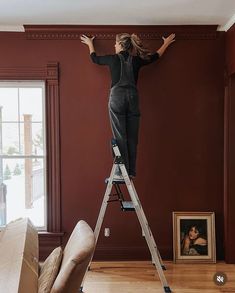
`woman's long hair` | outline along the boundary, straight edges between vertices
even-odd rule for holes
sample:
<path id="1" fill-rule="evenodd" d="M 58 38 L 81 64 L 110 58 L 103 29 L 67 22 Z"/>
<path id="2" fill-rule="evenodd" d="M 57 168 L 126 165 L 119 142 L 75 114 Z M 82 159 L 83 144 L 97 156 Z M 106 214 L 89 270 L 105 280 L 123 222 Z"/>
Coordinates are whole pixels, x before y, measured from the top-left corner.
<path id="1" fill-rule="evenodd" d="M 149 58 L 151 54 L 150 50 L 144 47 L 141 40 L 140 39 L 136 34 L 121 33 L 116 35 L 116 41 L 119 42 L 124 51 L 129 51 L 130 53 L 134 53 L 144 59 L 149 59 Z"/>

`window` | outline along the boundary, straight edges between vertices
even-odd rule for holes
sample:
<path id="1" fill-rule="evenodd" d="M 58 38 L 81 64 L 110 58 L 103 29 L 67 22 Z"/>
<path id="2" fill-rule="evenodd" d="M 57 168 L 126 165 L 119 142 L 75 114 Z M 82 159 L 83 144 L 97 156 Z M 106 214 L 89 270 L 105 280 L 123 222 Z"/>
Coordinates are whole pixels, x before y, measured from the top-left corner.
<path id="1" fill-rule="evenodd" d="M 61 245 L 63 234 L 61 230 L 61 184 L 60 161 L 60 121 L 59 76 L 59 62 L 52 61 L 40 66 L 36 66 L 0 67 L 0 86 L 6 84 L 4 81 L 8 81 L 8 88 L 10 82 L 12 86 L 14 84 L 9 81 L 15 82 L 16 80 L 20 80 L 19 84 L 26 89 L 25 82 L 38 80 L 43 81 L 40 85 L 44 83 L 45 89 L 45 101 L 46 133 L 44 133 L 44 137 L 46 137 L 46 147 L 44 139 L 44 150 L 46 149 L 46 164 L 44 159 L 44 173 L 46 170 L 46 180 L 44 177 L 44 188 L 47 192 L 45 197 L 46 205 L 44 203 L 44 219 L 46 231 L 42 231 L 39 233 L 40 245 L 40 255 L 43 257 L 47 256 L 51 250 L 50 244 L 52 243 L 56 246 Z M 5 195 L 7 200 L 6 190 L 0 193 L 0 202 L 3 200 Z M 4 204 L 0 204 L 0 210 L 2 208 L 4 208 Z M 3 154 L 0 153 L 0 158 L 4 159 Z M 42 226 L 38 229 L 45 230 Z M 0 215 L 4 215 L 1 211 Z M 17 87 L 21 87 L 18 84 Z"/>
<path id="2" fill-rule="evenodd" d="M 45 109 L 45 83 L 40 81 L 21 81 L 17 82 L 13 81 L 5 82 L 0 81 L 0 226 L 4 226 L 9 222 L 20 217 L 29 217 L 37 228 L 45 231 L 47 227 L 47 212 L 46 201 L 47 203 L 46 160 Z"/>

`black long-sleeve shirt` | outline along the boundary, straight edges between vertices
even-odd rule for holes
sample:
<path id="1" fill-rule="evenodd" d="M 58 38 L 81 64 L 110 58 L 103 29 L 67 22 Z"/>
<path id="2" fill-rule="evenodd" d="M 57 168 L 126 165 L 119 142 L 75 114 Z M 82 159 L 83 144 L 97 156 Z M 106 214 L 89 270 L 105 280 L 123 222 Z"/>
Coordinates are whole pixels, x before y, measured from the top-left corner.
<path id="1" fill-rule="evenodd" d="M 112 87 L 120 80 L 121 68 L 121 64 L 119 56 L 117 54 L 113 55 L 111 55 L 97 56 L 95 52 L 94 52 L 90 55 L 93 62 L 100 65 L 108 65 L 110 69 L 112 82 L 110 87 Z M 132 61 L 133 70 L 135 82 L 137 85 L 138 75 L 139 71 L 142 66 L 149 64 L 159 59 L 159 53 L 155 53 L 149 56 L 151 57 L 147 60 L 142 58 L 138 56 L 133 56 Z M 121 53 L 124 57 L 126 61 L 129 55 L 128 51 L 121 51 L 120 55 Z"/>

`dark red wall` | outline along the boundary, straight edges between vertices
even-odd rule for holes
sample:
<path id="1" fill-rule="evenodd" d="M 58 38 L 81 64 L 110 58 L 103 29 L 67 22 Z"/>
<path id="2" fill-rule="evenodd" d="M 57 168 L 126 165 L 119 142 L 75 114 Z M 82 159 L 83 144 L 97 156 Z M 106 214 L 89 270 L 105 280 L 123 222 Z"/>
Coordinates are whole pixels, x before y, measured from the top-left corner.
<path id="1" fill-rule="evenodd" d="M 112 54 L 114 50 L 114 36 L 116 32 L 129 31 L 139 33 L 152 49 L 159 48 L 162 43 L 160 36 L 176 32 L 176 41 L 158 62 L 142 69 L 140 73 L 138 86 L 141 98 L 141 125 L 138 158 L 138 174 L 135 184 L 145 212 L 156 241 L 163 258 L 172 258 L 172 211 L 214 211 L 216 215 L 217 250 L 218 258 L 223 258 L 223 118 L 224 82 L 224 32 L 216 33 L 216 27 L 110 27 L 90 27 L 76 28 L 77 33 L 97 32 L 96 48 L 99 54 Z M 107 106 L 110 81 L 108 68 L 91 63 L 87 47 L 76 37 L 63 36 L 51 37 L 28 39 L 26 33 L 0 33 L 0 67 L 23 66 L 41 66 L 50 61 L 58 61 L 60 65 L 60 102 L 62 217 L 62 230 L 67 233 L 62 243 L 67 241 L 68 236 L 79 219 L 85 219 L 94 229 L 105 190 L 104 179 L 109 175 L 112 164 L 110 145 L 111 132 L 109 124 Z M 103 227 L 111 228 L 111 237 L 105 238 L 101 232 L 95 257 L 105 259 L 142 259 L 149 255 L 135 213 L 122 213 L 117 202 L 108 207 Z M 149 37 L 147 29 L 152 30 Z"/>
<path id="2" fill-rule="evenodd" d="M 225 258 L 226 262 L 231 263 L 235 263 L 235 248 L 234 244 L 235 240 L 234 228 L 235 224 L 235 199 L 234 195 L 235 187 L 234 177 L 235 173 L 235 24 L 226 33 L 226 75 L 225 104 L 225 141 L 224 164 L 224 199 L 225 241 Z"/>

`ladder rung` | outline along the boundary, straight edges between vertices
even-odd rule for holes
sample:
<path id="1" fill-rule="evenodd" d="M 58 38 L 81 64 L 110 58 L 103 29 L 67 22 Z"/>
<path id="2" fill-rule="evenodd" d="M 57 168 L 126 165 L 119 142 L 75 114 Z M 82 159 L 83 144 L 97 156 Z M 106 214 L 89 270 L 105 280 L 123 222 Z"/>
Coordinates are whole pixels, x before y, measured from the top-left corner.
<path id="1" fill-rule="evenodd" d="M 135 211 L 135 209 L 133 205 L 133 202 L 131 201 L 123 201 L 122 204 L 122 210 L 125 211 Z"/>
<path id="2" fill-rule="evenodd" d="M 112 183 L 113 184 L 125 184 L 125 183 L 124 179 L 123 181 L 116 180 L 118 181 L 113 180 Z M 108 184 L 109 180 L 109 178 L 106 178 L 105 181 L 106 184 Z"/>

